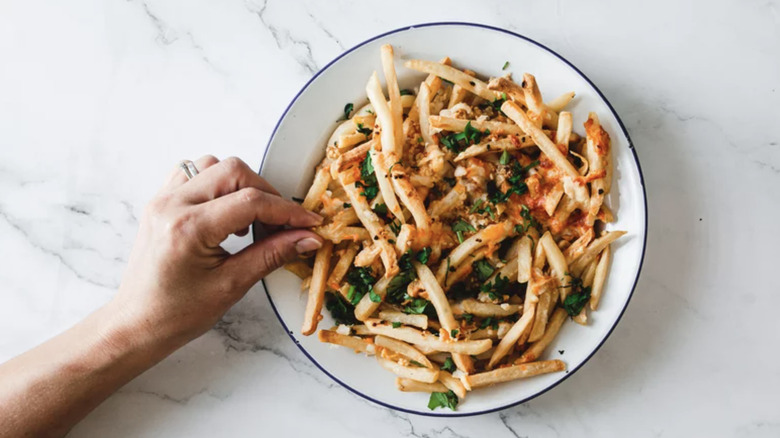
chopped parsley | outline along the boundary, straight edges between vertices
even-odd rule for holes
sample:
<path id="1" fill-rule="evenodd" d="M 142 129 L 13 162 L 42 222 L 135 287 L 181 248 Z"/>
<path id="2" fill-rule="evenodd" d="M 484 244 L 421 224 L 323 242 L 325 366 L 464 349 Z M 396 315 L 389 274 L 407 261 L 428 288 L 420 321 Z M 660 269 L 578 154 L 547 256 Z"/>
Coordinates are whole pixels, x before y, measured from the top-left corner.
<path id="1" fill-rule="evenodd" d="M 373 130 L 364 126 L 362 123 L 357 123 L 357 131 L 367 137 L 371 135 L 373 132 Z"/>
<path id="2" fill-rule="evenodd" d="M 431 253 L 431 248 L 429 247 L 425 247 L 417 253 L 416 258 L 419 262 L 423 264 L 427 264 L 428 261 Z"/>
<path id="3" fill-rule="evenodd" d="M 400 322 L 394 321 L 396 322 L 392 322 L 392 327 L 394 328 L 398 328 L 402 326 L 401 322 Z"/>
<path id="4" fill-rule="evenodd" d="M 351 207 L 352 205 L 349 203 L 343 203 L 343 208 L 345 208 L 346 209 Z"/>
<path id="5" fill-rule="evenodd" d="M 414 360 L 410 360 L 409 363 L 413 365 L 419 367 L 426 367 L 423 364 Z"/>
<path id="6" fill-rule="evenodd" d="M 459 243 L 463 243 L 463 233 L 471 231 L 472 232 L 478 231 L 470 224 L 462 219 L 460 219 L 451 225 L 451 229 L 456 233 Z"/>
<path id="7" fill-rule="evenodd" d="M 353 103 L 347 103 L 344 108 L 343 111 L 344 115 L 344 119 L 347 120 L 350 118 L 350 114 L 351 114 L 354 108 L 354 107 Z"/>
<path id="8" fill-rule="evenodd" d="M 358 322 L 354 315 L 354 307 L 344 299 L 341 295 L 330 292 L 326 292 L 325 297 L 325 307 L 331 314 L 336 324 L 353 325 L 358 323 Z"/>
<path id="9" fill-rule="evenodd" d="M 468 324 L 469 322 L 470 324 L 474 317 L 474 315 L 469 313 L 463 313 L 461 316 L 463 320 L 465 320 Z"/>
<path id="10" fill-rule="evenodd" d="M 440 138 L 441 144 L 455 153 L 459 153 L 468 146 L 472 144 L 479 143 L 483 136 L 486 136 L 490 134 L 490 130 L 481 131 L 478 129 L 473 127 L 469 121 L 465 127 L 464 131 L 459 133 L 452 133 L 446 136 Z"/>
<path id="11" fill-rule="evenodd" d="M 400 233 L 401 228 L 402 224 L 397 219 L 393 219 L 388 225 L 392 232 L 397 235 Z"/>
<path id="12" fill-rule="evenodd" d="M 377 303 L 381 303 L 382 301 L 382 297 L 378 295 L 372 287 L 369 291 L 369 297 L 371 302 Z"/>
<path id="13" fill-rule="evenodd" d="M 455 411 L 458 404 L 458 398 L 452 390 L 445 393 L 439 392 L 432 392 L 428 404 L 428 409 L 433 410 L 438 407 L 447 408 L 452 409 L 450 410 Z"/>
<path id="14" fill-rule="evenodd" d="M 413 91 L 408 89 L 404 89 L 400 90 L 400 96 L 409 95 L 414 95 Z"/>
<path id="15" fill-rule="evenodd" d="M 492 283 L 488 282 L 484 284 L 480 287 L 480 291 L 487 293 L 491 300 L 495 300 L 502 299 L 505 293 L 509 286 L 510 282 L 508 277 L 502 277 L 499 273 L 495 279 Z"/>
<path id="16" fill-rule="evenodd" d="M 503 66 L 502 69 L 502 70 L 506 70 L 509 66 L 510 65 L 509 61 L 506 61 Z"/>
<path id="17" fill-rule="evenodd" d="M 376 280 L 372 275 L 371 268 L 365 267 L 353 267 L 348 272 L 345 278 L 350 287 L 346 297 L 352 305 L 356 305 L 366 293 L 374 294 L 381 302 L 381 298 L 373 292 L 373 286 Z"/>
<path id="18" fill-rule="evenodd" d="M 581 278 L 573 278 L 570 284 L 572 288 L 572 292 L 568 294 L 563 303 L 563 307 L 569 316 L 575 316 L 579 314 L 589 300 L 591 295 L 591 288 L 583 286 Z"/>
<path id="19" fill-rule="evenodd" d="M 441 370 L 446 371 L 451 373 L 455 371 L 457 369 L 456 368 L 453 361 L 451 357 L 447 357 L 444 363 L 441 368 Z"/>
<path id="20" fill-rule="evenodd" d="M 499 160 L 500 165 L 508 165 L 512 157 L 508 150 L 504 150 Z"/>
<path id="21" fill-rule="evenodd" d="M 356 181 L 355 186 L 363 189 L 361 193 L 367 200 L 372 200 L 378 195 L 379 189 L 370 154 L 367 153 L 361 164 L 361 181 Z"/>
<path id="22" fill-rule="evenodd" d="M 482 323 L 481 323 L 479 328 L 481 329 L 485 329 L 489 327 L 493 329 L 493 330 L 497 330 L 498 328 L 498 320 L 493 318 L 494 317 L 488 317 L 484 319 L 483 319 Z"/>
<path id="23" fill-rule="evenodd" d="M 459 330 L 457 329 L 453 329 L 450 331 L 450 335 L 452 338 L 456 338 L 459 332 Z"/>
<path id="24" fill-rule="evenodd" d="M 512 159 L 511 155 L 505 151 L 506 156 L 502 154 L 501 160 L 501 164 L 509 165 L 510 175 L 507 179 L 509 186 L 506 192 L 502 192 L 494 181 L 488 181 L 487 189 L 488 193 L 488 200 L 494 204 L 506 202 L 510 198 L 512 194 L 522 195 L 528 191 L 528 187 L 523 180 L 527 172 L 532 168 L 539 164 L 538 160 L 531 163 L 527 166 L 520 165 L 518 161 Z"/>
<path id="25" fill-rule="evenodd" d="M 409 284 L 417 278 L 417 276 L 411 261 L 412 255 L 411 251 L 408 251 L 403 254 L 399 260 L 399 264 L 400 272 L 394 277 L 390 281 L 387 288 L 386 299 L 389 303 L 396 304 L 400 304 L 404 299 L 406 290 Z"/>
<path id="26" fill-rule="evenodd" d="M 380 203 L 375 206 L 371 210 L 379 216 L 386 216 L 388 212 L 388 208 L 386 204 L 384 203 Z"/>
<path id="27" fill-rule="evenodd" d="M 411 302 L 402 309 L 404 313 L 411 314 L 424 314 L 427 312 L 429 312 L 428 307 L 431 303 L 431 302 L 422 298 L 414 298 Z"/>
<path id="28" fill-rule="evenodd" d="M 488 279 L 495 271 L 494 267 L 487 261 L 483 259 L 473 262 L 472 265 L 473 269 L 476 274 L 479 281 L 484 281 Z"/>

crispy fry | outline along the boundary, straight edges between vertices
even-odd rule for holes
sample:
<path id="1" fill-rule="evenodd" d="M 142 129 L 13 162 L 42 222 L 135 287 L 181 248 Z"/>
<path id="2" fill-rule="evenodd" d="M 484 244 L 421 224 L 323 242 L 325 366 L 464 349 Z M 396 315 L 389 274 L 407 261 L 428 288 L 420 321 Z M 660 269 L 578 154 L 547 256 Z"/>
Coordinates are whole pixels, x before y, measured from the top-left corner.
<path id="1" fill-rule="evenodd" d="M 480 317 L 506 317 L 520 312 L 522 309 L 522 305 L 485 303 L 472 299 L 468 299 L 461 301 L 460 305 L 463 312 L 471 314 Z"/>
<path id="2" fill-rule="evenodd" d="M 589 303 L 591 310 L 596 310 L 598 306 L 604 287 L 606 279 L 608 267 L 610 262 L 611 253 L 609 245 L 607 245 L 602 252 L 596 267 L 592 288 L 590 303 Z"/>
<path id="3" fill-rule="evenodd" d="M 423 365 L 428 368 L 433 368 L 432 364 L 426 356 L 414 347 L 399 340 L 386 337 L 384 336 L 378 335 L 373 339 L 376 346 L 388 349 L 405 357 L 411 360 L 413 360 Z"/>
<path id="4" fill-rule="evenodd" d="M 327 279 L 333 247 L 332 243 L 325 241 L 322 246 L 317 252 L 315 258 L 312 276 L 302 330 L 302 334 L 307 336 L 312 334 L 316 330 L 320 319 Z"/>
<path id="5" fill-rule="evenodd" d="M 379 312 L 378 317 L 385 321 L 399 323 L 414 326 L 424 330 L 428 328 L 428 319 L 427 315 L 421 314 L 408 314 L 397 311 L 384 310 Z"/>
<path id="6" fill-rule="evenodd" d="M 548 361 L 542 361 L 505 367 L 482 373 L 470 375 L 464 378 L 472 388 L 483 387 L 498 383 L 549 373 L 563 371 L 566 369 L 566 365 L 560 360 L 552 360 Z"/>
<path id="7" fill-rule="evenodd" d="M 418 367 L 413 365 L 409 366 L 403 365 L 397 362 L 382 358 L 379 354 L 376 357 L 379 364 L 384 368 L 400 377 L 427 383 L 433 383 L 437 381 L 439 376 L 439 370 L 430 369 L 432 368 Z"/>
<path id="8" fill-rule="evenodd" d="M 499 94 L 488 89 L 487 84 L 478 79 L 450 66 L 423 60 L 407 60 L 404 65 L 408 68 L 436 75 L 457 85 L 481 97 L 490 101 L 500 97 Z"/>
<path id="9" fill-rule="evenodd" d="M 382 302 L 375 302 L 371 300 L 370 294 L 365 294 L 355 307 L 355 318 L 360 321 L 366 321 L 379 307 Z M 374 293 L 384 300 L 388 286 L 392 278 L 387 276 L 380 279 L 374 284 L 373 289 Z"/>
<path id="10" fill-rule="evenodd" d="M 397 377 L 396 380 L 396 386 L 398 390 L 405 392 L 423 392 L 427 393 L 438 392 L 447 392 L 448 388 L 440 382 L 428 383 L 421 382 L 407 378 Z"/>
<path id="11" fill-rule="evenodd" d="M 371 344 L 360 338 L 348 335 L 344 335 L 336 332 L 337 331 L 325 330 L 324 329 L 319 331 L 318 335 L 319 341 L 339 345 L 352 349 L 357 353 L 368 353 L 369 347 Z"/>
<path id="12" fill-rule="evenodd" d="M 493 343 L 489 340 L 481 340 L 471 341 L 467 340 L 453 341 L 445 341 L 427 332 L 423 332 L 409 327 L 404 327 L 394 328 L 390 325 L 376 319 L 369 319 L 365 321 L 366 326 L 372 333 L 398 339 L 417 346 L 425 346 L 434 351 L 444 351 L 453 353 L 468 354 L 478 354 L 490 349 Z"/>
<path id="13" fill-rule="evenodd" d="M 285 264 L 284 267 L 286 270 L 294 274 L 300 278 L 304 279 L 312 275 L 312 268 L 306 263 L 302 261 L 298 260 Z"/>

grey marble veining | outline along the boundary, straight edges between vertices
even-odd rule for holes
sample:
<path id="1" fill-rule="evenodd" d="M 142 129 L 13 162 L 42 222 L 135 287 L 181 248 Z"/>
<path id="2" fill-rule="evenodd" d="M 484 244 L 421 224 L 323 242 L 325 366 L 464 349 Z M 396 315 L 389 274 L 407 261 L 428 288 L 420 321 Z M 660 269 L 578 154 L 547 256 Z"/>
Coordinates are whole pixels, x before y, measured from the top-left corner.
<path id="1" fill-rule="evenodd" d="M 401 414 L 372 404 L 340 387 L 312 364 L 287 337 L 258 285 L 209 332 L 120 390 L 73 431 L 73 437 L 130 436 L 187 436 L 328 435 L 393 437 L 702 436 L 778 436 L 780 432 L 780 355 L 775 349 L 780 301 L 772 274 L 778 259 L 776 226 L 780 211 L 780 19 L 777 1 L 606 2 L 398 1 L 389 6 L 375 2 L 258 0 L 196 1 L 126 0 L 29 1 L 13 0 L 0 4 L 0 297 L 0 361 L 12 357 L 71 325 L 108 300 L 119 283 L 143 207 L 178 160 L 211 153 L 223 158 L 235 154 L 257 168 L 272 128 L 290 100 L 310 76 L 344 50 L 380 32 L 415 23 L 450 20 L 483 22 L 522 33 L 552 48 L 580 68 L 607 96 L 628 128 L 643 166 L 649 201 L 650 236 L 642 278 L 621 324 L 600 351 L 571 379 L 530 403 L 482 417 L 444 420 Z M 248 240 L 236 238 L 227 243 L 231 249 L 241 248 Z"/>

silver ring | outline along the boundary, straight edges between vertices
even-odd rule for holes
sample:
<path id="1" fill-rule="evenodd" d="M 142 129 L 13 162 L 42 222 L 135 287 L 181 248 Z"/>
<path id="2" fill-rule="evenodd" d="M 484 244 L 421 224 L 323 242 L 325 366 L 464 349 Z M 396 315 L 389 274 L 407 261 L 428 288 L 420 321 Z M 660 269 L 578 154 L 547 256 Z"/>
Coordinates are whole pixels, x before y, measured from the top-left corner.
<path id="1" fill-rule="evenodd" d="M 194 163 L 190 160 L 184 160 L 179 163 L 180 169 L 184 172 L 188 180 L 192 179 L 194 176 L 198 175 L 199 172 L 196 167 Z"/>

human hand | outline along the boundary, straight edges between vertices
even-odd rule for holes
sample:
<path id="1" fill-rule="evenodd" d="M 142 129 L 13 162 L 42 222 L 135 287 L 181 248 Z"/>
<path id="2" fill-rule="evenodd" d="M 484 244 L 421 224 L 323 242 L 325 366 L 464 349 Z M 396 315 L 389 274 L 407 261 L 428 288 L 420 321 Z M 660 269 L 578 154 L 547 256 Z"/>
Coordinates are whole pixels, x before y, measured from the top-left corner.
<path id="1" fill-rule="evenodd" d="M 121 313 L 125 320 L 154 336 L 172 340 L 174 348 L 204 333 L 261 278 L 301 254 L 321 247 L 322 239 L 311 231 L 295 228 L 317 226 L 323 219 L 292 201 L 284 200 L 274 188 L 239 159 L 232 157 L 221 162 L 212 156 L 205 156 L 194 163 L 201 172 L 189 181 L 180 169 L 174 170 L 166 184 L 146 208 L 132 252 L 119 291 L 111 305 Z M 255 220 L 275 230 L 284 225 L 293 228 L 275 232 L 232 256 L 219 245 L 231 234 L 244 234 Z"/>

